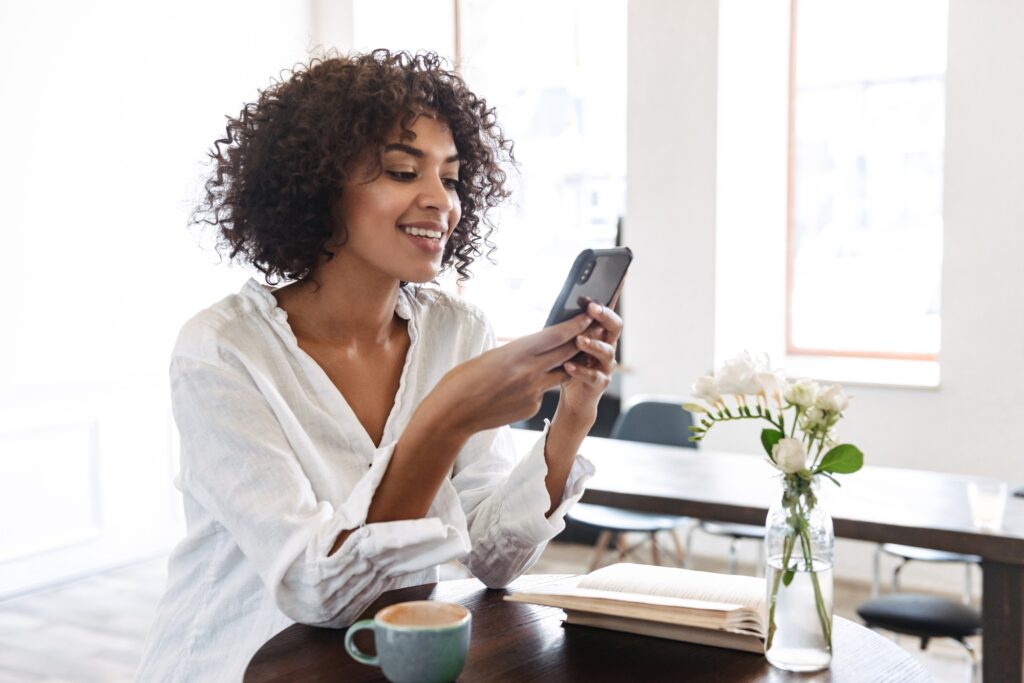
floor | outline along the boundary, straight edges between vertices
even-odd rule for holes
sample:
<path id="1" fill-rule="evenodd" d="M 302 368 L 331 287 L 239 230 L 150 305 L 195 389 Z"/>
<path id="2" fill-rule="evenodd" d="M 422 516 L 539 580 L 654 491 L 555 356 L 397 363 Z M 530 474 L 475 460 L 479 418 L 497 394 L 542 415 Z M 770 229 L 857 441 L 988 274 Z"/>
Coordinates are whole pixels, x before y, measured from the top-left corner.
<path id="1" fill-rule="evenodd" d="M 44 591 L 0 602 L 0 683 L 72 682 L 77 683 L 113 683 L 130 680 L 138 659 L 146 632 L 165 581 L 165 559 L 158 559 L 83 579 Z M 970 680 L 966 657 L 956 644 L 935 641 L 925 653 L 918 652 L 916 640 L 904 639 L 899 642 L 918 657 L 939 683 L 966 683 Z M 573 544 L 551 544 L 532 571 L 536 573 L 580 573 L 585 571 L 590 557 L 589 548 Z M 869 596 L 867 585 L 836 583 L 836 614 L 855 620 L 854 607 Z M 695 557 L 694 568 L 724 572 L 724 563 Z M 460 569 L 449 567 L 445 573 L 448 578 L 456 578 Z"/>

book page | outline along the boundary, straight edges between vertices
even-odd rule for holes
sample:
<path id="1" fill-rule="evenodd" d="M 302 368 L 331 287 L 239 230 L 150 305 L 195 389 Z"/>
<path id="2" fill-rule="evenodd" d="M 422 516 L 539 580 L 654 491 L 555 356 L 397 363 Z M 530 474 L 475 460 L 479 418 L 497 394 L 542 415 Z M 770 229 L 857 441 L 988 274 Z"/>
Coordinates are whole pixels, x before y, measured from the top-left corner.
<path id="1" fill-rule="evenodd" d="M 577 586 L 582 589 L 630 593 L 737 605 L 748 608 L 760 616 L 766 608 L 766 593 L 765 582 L 762 578 L 722 574 L 657 566 L 620 563 L 599 569 L 581 578 Z"/>

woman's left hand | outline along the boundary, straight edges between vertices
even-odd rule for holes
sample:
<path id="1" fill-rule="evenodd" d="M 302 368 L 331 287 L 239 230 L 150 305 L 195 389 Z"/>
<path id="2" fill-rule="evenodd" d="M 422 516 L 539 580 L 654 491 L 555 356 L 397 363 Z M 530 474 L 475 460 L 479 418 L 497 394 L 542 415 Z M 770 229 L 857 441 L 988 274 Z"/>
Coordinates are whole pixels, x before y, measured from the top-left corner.
<path id="1" fill-rule="evenodd" d="M 594 321 L 587 330 L 576 338 L 576 346 L 586 356 L 565 363 L 563 367 L 570 377 L 562 383 L 558 411 L 579 420 L 588 420 L 592 423 L 596 416 L 597 402 L 608 386 L 617 365 L 615 358 L 616 347 L 623 327 L 622 319 L 610 308 L 591 301 L 587 309 L 588 314 Z"/>

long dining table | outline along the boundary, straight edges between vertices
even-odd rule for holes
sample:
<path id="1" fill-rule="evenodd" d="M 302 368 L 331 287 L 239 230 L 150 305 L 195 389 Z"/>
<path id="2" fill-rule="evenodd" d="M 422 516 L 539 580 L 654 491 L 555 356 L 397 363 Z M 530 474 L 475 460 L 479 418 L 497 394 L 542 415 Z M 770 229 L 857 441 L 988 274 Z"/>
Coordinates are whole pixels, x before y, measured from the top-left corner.
<path id="1" fill-rule="evenodd" d="M 866 465 L 861 471 L 841 478 L 842 488 L 825 483 L 818 496 L 832 516 L 837 537 L 880 543 L 893 543 L 977 555 L 982 558 L 983 680 L 987 683 L 1024 683 L 1024 498 L 1009 497 L 999 532 L 980 531 L 973 526 L 967 496 L 967 483 L 979 478 L 931 471 Z M 582 498 L 584 502 L 649 512 L 744 524 L 763 524 L 769 507 L 782 494 L 777 473 L 762 456 L 666 446 L 588 436 L 580 452 L 594 463 L 597 470 Z M 538 439 L 538 432 L 514 429 L 512 437 L 522 452 Z M 1009 482 L 1011 492 L 1020 483 Z"/>

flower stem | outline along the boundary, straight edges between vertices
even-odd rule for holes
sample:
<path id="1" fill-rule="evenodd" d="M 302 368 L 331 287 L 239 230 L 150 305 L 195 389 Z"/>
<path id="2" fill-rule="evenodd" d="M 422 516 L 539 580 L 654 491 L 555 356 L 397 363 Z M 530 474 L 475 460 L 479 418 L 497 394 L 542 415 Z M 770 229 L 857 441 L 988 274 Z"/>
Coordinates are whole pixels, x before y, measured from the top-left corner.
<path id="1" fill-rule="evenodd" d="M 807 532 L 806 525 L 802 525 L 800 532 L 801 541 L 805 562 L 805 567 L 809 574 L 812 582 L 815 596 L 816 609 L 822 626 L 823 635 L 827 646 L 831 649 L 831 619 L 825 607 L 821 589 L 817 574 L 814 569 L 813 562 L 813 555 L 809 536 Z"/>

